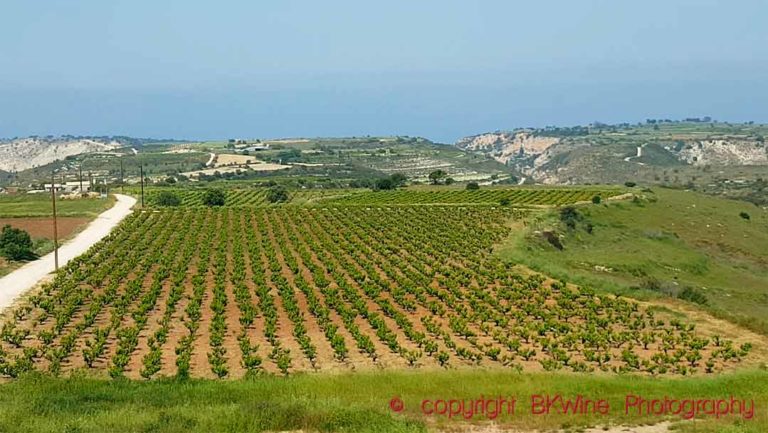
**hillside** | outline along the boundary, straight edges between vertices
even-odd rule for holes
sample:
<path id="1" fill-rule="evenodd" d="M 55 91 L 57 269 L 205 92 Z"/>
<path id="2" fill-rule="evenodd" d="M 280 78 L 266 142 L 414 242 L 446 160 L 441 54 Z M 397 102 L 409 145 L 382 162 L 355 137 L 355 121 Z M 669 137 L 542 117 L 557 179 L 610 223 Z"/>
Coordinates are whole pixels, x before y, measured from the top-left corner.
<path id="1" fill-rule="evenodd" d="M 678 297 L 699 304 L 711 312 L 768 335 L 768 271 L 768 212 L 746 203 L 706 196 L 698 193 L 661 188 L 645 189 L 634 188 L 635 200 L 580 207 L 573 228 L 569 228 L 556 211 L 543 214 L 528 223 L 525 230 L 516 233 L 499 252 L 502 257 L 516 263 L 522 263 L 546 274 L 565 278 L 575 283 L 642 298 L 647 296 Z M 561 250 L 545 239 L 544 233 L 556 233 Z"/>
<path id="2" fill-rule="evenodd" d="M 0 170 L 9 171 L 21 171 L 46 164 L 72 156 L 87 153 L 104 152 L 113 150 L 121 146 L 117 141 L 101 141 L 90 139 L 50 138 L 29 137 L 29 138 L 14 139 L 6 141 L 0 141 Z"/>
<path id="3" fill-rule="evenodd" d="M 630 180 L 676 185 L 707 186 L 717 180 L 702 173 L 713 167 L 721 167 L 723 177 L 728 178 L 734 167 L 768 167 L 768 152 L 764 142 L 768 129 L 765 125 L 706 122 L 693 119 L 681 122 L 649 120 L 645 123 L 613 125 L 598 124 L 568 128 L 519 129 L 509 132 L 486 133 L 457 140 L 456 147 L 490 156 L 529 176 L 533 181 L 547 184 L 620 183 Z M 669 175 L 670 168 L 678 176 Z"/>

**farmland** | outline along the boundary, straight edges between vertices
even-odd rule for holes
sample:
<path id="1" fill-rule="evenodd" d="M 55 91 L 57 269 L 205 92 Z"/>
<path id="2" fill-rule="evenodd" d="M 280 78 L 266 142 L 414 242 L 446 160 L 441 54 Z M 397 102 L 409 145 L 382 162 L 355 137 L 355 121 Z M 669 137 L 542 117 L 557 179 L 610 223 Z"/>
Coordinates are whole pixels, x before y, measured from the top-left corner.
<path id="1" fill-rule="evenodd" d="M 425 187 L 390 191 L 372 191 L 359 189 L 299 190 L 290 192 L 288 203 L 304 205 L 310 204 L 321 205 L 410 205 L 499 205 L 519 207 L 524 206 L 556 206 L 590 201 L 596 196 L 607 199 L 621 195 L 626 192 L 619 188 L 551 188 L 547 189 L 525 188 L 491 188 L 475 191 L 446 188 Z M 232 188 L 223 190 L 226 197 L 225 206 L 234 207 L 269 206 L 266 188 Z M 159 192 L 169 191 L 179 196 L 182 207 L 204 207 L 202 199 L 206 189 L 152 188 L 146 192 L 147 203 L 151 205 Z"/>
<path id="2" fill-rule="evenodd" d="M 509 248 L 565 205 L 576 203 L 583 215 L 596 216 L 607 209 L 641 206 L 628 199 L 593 205 L 592 197 L 626 199 L 627 188 L 601 187 L 569 188 L 493 187 L 472 191 L 446 186 L 420 186 L 394 191 L 368 191 L 359 189 L 291 190 L 288 203 L 269 204 L 265 188 L 225 188 L 225 205 L 211 208 L 201 204 L 205 188 L 149 187 L 146 191 L 147 208 L 136 210 L 103 241 L 72 262 L 4 315 L 0 332 L 0 374 L 8 380 L 0 399 L 8 410 L 0 416 L 0 427 L 10 431 L 46 431 L 48 421 L 18 419 L 33 403 L 51 415 L 50 421 L 86 432 L 105 428 L 173 431 L 180 424 L 212 430 L 232 428 L 239 431 L 290 430 L 425 431 L 424 417 L 415 410 L 419 400 L 433 395 L 499 392 L 532 393 L 541 388 L 579 394 L 586 387 L 615 403 L 629 390 L 669 395 L 714 395 L 727 383 L 735 393 L 765 402 L 768 394 L 748 384 L 764 379 L 765 339 L 726 322 L 663 303 L 631 300 L 568 273 L 539 274 L 509 258 Z M 598 424 L 601 419 L 553 416 L 503 419 L 507 424 L 525 429 Z M 221 416 L 221 406 L 206 415 L 188 404 L 207 393 L 226 394 L 229 416 Z M 70 399 L 87 399 L 102 408 L 98 417 L 75 417 Z M 155 207 L 154 198 L 161 191 L 176 193 L 183 201 L 176 207 Z M 385 406 L 392 395 L 402 396 L 408 408 L 403 416 L 392 416 Z M 354 390 L 319 407 L 317 397 L 331 394 L 337 385 Z M 652 422 L 658 420 L 616 413 L 609 422 Z M 286 406 L 286 394 L 310 392 L 314 397 Z M 725 418 L 699 425 L 712 433 L 733 421 Z M 611 236 L 604 223 L 595 218 L 596 236 Z M 257 398 L 272 409 L 254 408 L 245 401 Z M 8 400 L 13 391 L 35 397 Z M 77 403 L 78 411 L 93 407 Z M 563 239 L 569 249 L 571 233 Z"/>
<path id="3" fill-rule="evenodd" d="M 751 353 L 752 345 L 697 332 L 694 325 L 641 307 L 636 303 L 518 270 L 492 256 L 493 246 L 509 235 L 511 223 L 525 215 L 524 211 L 499 206 L 375 206 L 186 208 L 136 213 L 108 238 L 72 263 L 13 313 L 2 327 L 2 373 L 14 377 L 33 369 L 59 374 L 82 370 L 113 377 L 150 378 L 163 376 L 236 378 L 261 374 L 382 368 L 504 367 L 519 371 L 630 372 L 683 375 L 704 374 L 732 368 Z M 546 190 L 543 201 L 553 200 Z"/>
<path id="4" fill-rule="evenodd" d="M 50 217 L 52 212 L 50 193 L 44 194 L 4 195 L 0 195 L 0 218 L 43 217 Z M 94 217 L 110 207 L 114 204 L 114 199 L 84 198 L 75 199 L 57 200 L 57 212 L 59 216 L 68 217 Z"/>
<path id="5" fill-rule="evenodd" d="M 556 206 L 589 201 L 594 197 L 608 198 L 616 196 L 623 192 L 619 189 L 592 190 L 583 188 L 573 189 L 560 188 L 556 189 L 543 189 L 523 188 L 509 189 L 493 188 L 474 191 L 451 189 L 444 190 L 434 189 L 405 190 L 367 192 L 363 194 L 339 196 L 331 200 L 335 203 L 368 205 L 373 204 L 381 205 L 394 203 L 412 205 L 435 204 L 459 204 L 463 205 L 484 204 L 523 206 Z"/>
<path id="6" fill-rule="evenodd" d="M 34 254 L 40 256 L 53 251 L 53 232 L 51 200 L 49 194 L 26 194 L 13 196 L 0 196 L 0 227 L 7 225 L 27 231 L 34 242 L 33 249 Z M 107 199 L 70 199 L 57 201 L 58 221 L 58 235 L 60 240 L 69 238 L 78 232 L 100 213 L 112 206 L 114 202 L 113 198 Z M 4 275 L 25 263 L 10 261 L 0 257 L 0 276 Z"/>

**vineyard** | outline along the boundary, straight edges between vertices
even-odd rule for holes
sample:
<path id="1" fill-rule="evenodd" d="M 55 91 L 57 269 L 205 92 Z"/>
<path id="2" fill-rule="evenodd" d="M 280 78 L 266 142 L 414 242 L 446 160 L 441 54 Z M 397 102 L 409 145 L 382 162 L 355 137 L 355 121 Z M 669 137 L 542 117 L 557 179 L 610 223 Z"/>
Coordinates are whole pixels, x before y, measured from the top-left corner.
<path id="1" fill-rule="evenodd" d="M 162 376 L 236 378 L 264 373 L 392 368 L 495 366 L 521 371 L 545 370 L 635 372 L 684 375 L 729 369 L 750 353 L 750 344 L 738 345 L 717 336 L 701 336 L 693 325 L 642 308 L 631 300 L 601 295 L 535 274 L 519 271 L 492 255 L 493 246 L 510 234 L 509 221 L 523 215 L 517 210 L 493 206 L 373 206 L 190 208 L 135 213 L 105 240 L 71 263 L 9 315 L 0 332 L 0 373 L 11 378 L 35 369 L 61 375 L 84 369 L 96 375 L 149 379 Z M 504 191 L 423 193 L 440 201 L 471 193 L 495 201 Z M 555 189 L 545 200 L 577 200 L 573 192 Z M 523 190 L 518 197 L 521 202 L 529 191 Z M 423 203 L 422 193 L 410 193 Z"/>
<path id="2" fill-rule="evenodd" d="M 273 205 L 267 199 L 267 188 L 260 189 L 229 189 L 223 190 L 225 197 L 225 206 L 230 207 L 259 207 Z M 157 188 L 149 188 L 145 194 L 146 204 L 151 206 L 155 204 L 155 199 L 160 193 L 165 191 L 174 193 L 180 198 L 182 207 L 204 207 L 203 199 L 206 189 Z M 294 191 L 289 195 L 289 199 L 287 203 L 296 204 L 301 204 L 326 198 L 333 198 L 341 193 L 337 190 L 308 190 L 306 191 Z M 139 190 L 131 191 L 135 195 L 139 195 Z M 340 194 L 350 194 L 350 191 L 345 191 Z"/>
<path id="3" fill-rule="evenodd" d="M 394 203 L 412 205 L 435 204 L 501 204 L 515 206 L 545 205 L 556 206 L 589 201 L 594 197 L 608 198 L 622 194 L 622 190 L 558 189 L 547 189 L 508 188 L 504 189 L 458 190 L 401 190 L 369 192 L 360 194 L 346 195 L 330 199 L 335 203 L 344 204 L 381 205 Z"/>
<path id="4" fill-rule="evenodd" d="M 452 189 L 395 190 L 391 191 L 341 190 L 302 190 L 290 192 L 288 204 L 313 204 L 311 203 L 354 205 L 424 205 L 429 204 L 476 205 L 537 206 L 556 206 L 590 201 L 593 197 L 610 198 L 624 193 L 619 189 L 598 190 L 581 188 L 562 189 L 496 188 L 472 191 Z M 226 196 L 225 207 L 252 207 L 269 206 L 266 189 L 230 189 L 224 191 Z M 152 188 L 146 194 L 148 204 L 153 204 L 155 197 L 162 191 L 171 191 L 178 195 L 183 207 L 203 207 L 204 189 L 182 189 Z"/>

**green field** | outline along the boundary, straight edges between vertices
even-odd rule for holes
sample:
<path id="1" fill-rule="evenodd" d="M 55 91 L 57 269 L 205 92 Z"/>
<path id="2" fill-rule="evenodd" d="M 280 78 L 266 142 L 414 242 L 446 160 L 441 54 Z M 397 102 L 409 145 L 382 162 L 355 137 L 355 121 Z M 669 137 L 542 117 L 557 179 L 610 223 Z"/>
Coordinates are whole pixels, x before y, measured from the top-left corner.
<path id="1" fill-rule="evenodd" d="M 0 218 L 19 217 L 48 217 L 52 216 L 52 206 L 50 194 L 26 194 L 22 195 L 0 195 Z M 57 215 L 63 217 L 95 217 L 114 204 L 114 196 L 107 199 L 92 198 L 86 199 L 57 199 L 56 203 L 57 209 Z"/>

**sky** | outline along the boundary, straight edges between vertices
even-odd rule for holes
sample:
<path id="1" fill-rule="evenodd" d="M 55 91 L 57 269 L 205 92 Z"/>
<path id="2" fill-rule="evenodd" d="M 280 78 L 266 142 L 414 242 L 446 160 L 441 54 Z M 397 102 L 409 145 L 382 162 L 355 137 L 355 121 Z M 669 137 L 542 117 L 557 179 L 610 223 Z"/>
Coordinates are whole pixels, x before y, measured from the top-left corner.
<path id="1" fill-rule="evenodd" d="M 120 0 L 2 0 L 0 7 L 0 137 L 72 134 L 198 139 L 389 135 L 422 136 L 448 144 L 466 135 L 518 127 L 642 121 L 647 118 L 677 118 L 709 116 L 722 120 L 768 122 L 768 4 L 763 0 L 647 0 L 641 1 L 593 0 L 390 0 L 386 1 Z"/>

